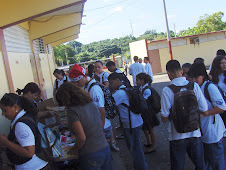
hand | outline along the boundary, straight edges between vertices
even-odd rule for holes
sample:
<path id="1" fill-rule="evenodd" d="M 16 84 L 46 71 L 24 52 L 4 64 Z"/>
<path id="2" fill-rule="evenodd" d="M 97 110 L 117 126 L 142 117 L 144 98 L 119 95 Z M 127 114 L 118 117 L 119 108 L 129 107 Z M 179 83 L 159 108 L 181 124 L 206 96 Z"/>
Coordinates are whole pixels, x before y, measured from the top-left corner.
<path id="1" fill-rule="evenodd" d="M 3 148 L 1 147 L 6 147 L 7 141 L 8 143 L 8 138 L 4 135 L 0 135 L 0 147 Z"/>

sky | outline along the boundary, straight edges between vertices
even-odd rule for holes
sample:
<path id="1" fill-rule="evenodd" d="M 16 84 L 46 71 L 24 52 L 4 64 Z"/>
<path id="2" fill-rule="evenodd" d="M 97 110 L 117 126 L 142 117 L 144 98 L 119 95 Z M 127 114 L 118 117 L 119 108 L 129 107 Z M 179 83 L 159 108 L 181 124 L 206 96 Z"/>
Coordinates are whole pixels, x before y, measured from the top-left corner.
<path id="1" fill-rule="evenodd" d="M 132 34 L 136 37 L 143 34 L 147 30 L 155 30 L 158 32 L 166 32 L 166 27 L 163 6 L 163 0 L 87 0 L 84 7 L 82 22 L 83 23 L 81 27 L 79 37 L 76 41 L 86 44 L 97 41 L 108 39 L 119 38 L 128 35 Z M 210 15 L 216 12 L 221 11 L 225 13 L 225 16 L 223 17 L 223 21 L 226 21 L 226 0 L 165 0 L 169 25 L 169 29 L 178 32 L 181 30 L 188 29 L 188 27 L 194 27 L 200 17 L 206 14 Z"/>

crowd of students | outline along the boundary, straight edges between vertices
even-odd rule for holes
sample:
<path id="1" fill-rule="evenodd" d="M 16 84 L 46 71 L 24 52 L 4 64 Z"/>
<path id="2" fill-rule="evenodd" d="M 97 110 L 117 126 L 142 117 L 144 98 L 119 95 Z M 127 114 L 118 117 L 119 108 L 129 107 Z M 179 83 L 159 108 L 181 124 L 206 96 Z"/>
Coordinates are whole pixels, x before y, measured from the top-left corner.
<path id="1" fill-rule="evenodd" d="M 155 106 L 153 106 L 153 95 L 156 95 L 155 91 L 151 86 L 153 79 L 152 69 L 148 57 L 144 58 L 145 67 L 141 62 L 136 55 L 134 58 L 135 63 L 129 67 L 129 73 L 133 78 L 133 83 L 135 87 L 132 87 L 126 75 L 119 69 L 118 69 L 113 61 L 109 61 L 106 65 L 111 74 L 103 70 L 103 63 L 98 61 L 88 66 L 88 74 L 84 68 L 75 63 L 71 69 L 67 77 L 62 70 L 56 69 L 53 74 L 56 78 L 54 84 L 53 95 L 55 100 L 61 105 L 66 106 L 68 125 L 75 136 L 76 140 L 75 145 L 70 149 L 68 153 L 74 155 L 78 154 L 81 169 L 106 169 L 108 170 L 113 169 L 112 165 L 111 150 L 119 152 L 113 132 L 112 128 L 111 119 L 118 115 L 121 128 L 123 133 L 120 137 L 125 139 L 126 145 L 132 156 L 133 165 L 135 170 L 148 170 L 148 165 L 145 159 L 145 154 L 149 154 L 156 151 L 156 134 L 154 128 L 160 124 Z M 186 63 L 181 66 L 177 60 L 170 60 L 166 65 L 166 71 L 171 82 L 169 86 L 163 88 L 161 99 L 161 104 L 159 99 L 159 110 L 161 105 L 161 114 L 162 122 L 169 122 L 169 136 L 171 169 L 176 170 L 184 169 L 185 159 L 186 152 L 192 161 L 196 169 L 217 169 L 221 170 L 225 169 L 223 140 L 225 130 L 226 116 L 224 112 L 226 111 L 225 97 L 226 89 L 226 55 L 223 50 L 219 50 L 212 63 L 210 72 L 208 75 L 202 58 L 197 58 L 193 64 Z M 41 145 L 38 142 L 36 131 L 37 127 L 30 126 L 30 124 L 22 121 L 24 115 L 31 117 L 35 121 L 48 113 L 38 111 L 36 107 L 41 100 L 41 92 L 38 86 L 34 83 L 28 83 L 23 90 L 17 89 L 18 94 L 6 93 L 0 101 L 0 107 L 4 116 L 12 121 L 8 138 L 4 135 L 0 135 L 0 150 L 7 150 L 7 155 L 10 161 L 15 165 L 15 169 L 57 169 L 56 165 L 52 162 L 44 161 L 37 156 Z M 130 104 L 130 97 L 126 89 L 134 90 L 137 89 L 146 103 L 148 110 L 146 113 L 138 114 L 132 111 Z M 143 131 L 146 138 L 146 145 L 147 149 L 144 153 L 141 143 L 141 132 Z"/>

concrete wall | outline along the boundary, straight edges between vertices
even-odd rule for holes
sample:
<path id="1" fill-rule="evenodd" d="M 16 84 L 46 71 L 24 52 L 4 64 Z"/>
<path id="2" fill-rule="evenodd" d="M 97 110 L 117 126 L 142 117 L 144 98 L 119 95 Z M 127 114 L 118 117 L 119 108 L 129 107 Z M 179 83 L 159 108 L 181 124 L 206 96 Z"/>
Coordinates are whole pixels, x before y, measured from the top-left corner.
<path id="1" fill-rule="evenodd" d="M 211 65 L 211 64 L 213 60 L 216 55 L 216 51 L 219 49 L 223 49 L 226 50 L 226 41 L 225 36 L 226 38 L 225 32 L 220 32 L 222 33 L 218 33 L 203 35 L 197 35 L 198 38 L 199 36 L 200 43 L 192 44 L 190 44 L 190 37 L 181 38 L 172 40 L 172 47 L 173 59 L 174 59 L 178 60 L 181 64 L 181 65 L 188 62 L 189 63 L 193 63 L 194 59 L 198 57 L 202 57 L 205 61 L 205 65 L 207 66 Z M 148 47 L 149 51 L 157 49 L 159 49 L 160 60 L 161 64 L 162 72 L 165 73 L 166 71 L 165 67 L 167 62 L 171 59 L 170 58 L 168 47 L 168 42 L 166 41 L 158 41 L 156 42 L 152 42 L 148 44 Z"/>
<path id="2" fill-rule="evenodd" d="M 141 41 L 132 42 L 134 43 L 129 43 L 131 56 L 132 62 L 133 64 L 134 62 L 133 57 L 136 56 L 138 56 L 138 58 L 142 58 L 143 60 L 143 58 L 148 56 L 147 51 L 146 44 L 145 40 L 139 40 Z"/>

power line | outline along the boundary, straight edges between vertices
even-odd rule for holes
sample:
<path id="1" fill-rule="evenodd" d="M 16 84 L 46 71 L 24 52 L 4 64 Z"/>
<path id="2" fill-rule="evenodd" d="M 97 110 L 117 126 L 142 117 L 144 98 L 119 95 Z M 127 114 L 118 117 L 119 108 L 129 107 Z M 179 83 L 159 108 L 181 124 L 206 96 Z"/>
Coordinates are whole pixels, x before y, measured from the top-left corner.
<path id="1" fill-rule="evenodd" d="M 91 25 L 85 29 L 83 30 L 87 30 L 89 28 L 94 26 L 103 21 L 116 14 L 120 12 L 121 12 L 121 10 L 119 11 L 115 11 L 117 12 L 113 13 L 110 15 L 106 17 L 92 25 Z M 134 1 L 125 7 L 122 8 L 122 10 L 127 8 L 139 0 L 136 0 Z"/>
<path id="2" fill-rule="evenodd" d="M 125 1 L 121 1 L 113 4 L 100 7 L 88 10 L 83 11 L 86 12 L 90 12 L 88 11 L 98 10 L 104 8 L 110 7 L 127 1 L 129 0 L 123 0 Z"/>

